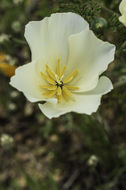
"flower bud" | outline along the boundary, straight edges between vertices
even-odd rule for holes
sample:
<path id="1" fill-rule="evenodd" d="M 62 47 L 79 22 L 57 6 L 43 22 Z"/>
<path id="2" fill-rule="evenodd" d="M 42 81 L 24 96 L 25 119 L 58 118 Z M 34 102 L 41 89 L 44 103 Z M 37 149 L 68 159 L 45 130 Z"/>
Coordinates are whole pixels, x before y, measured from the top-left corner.
<path id="1" fill-rule="evenodd" d="M 96 19 L 92 22 L 91 26 L 94 31 L 98 33 L 102 33 L 106 30 L 108 25 L 106 20 L 103 18 L 101 17 Z"/>
<path id="2" fill-rule="evenodd" d="M 13 3 L 17 5 L 18 4 L 23 2 L 23 0 L 13 0 Z"/>
<path id="3" fill-rule="evenodd" d="M 12 28 L 15 32 L 19 32 L 21 29 L 21 25 L 19 21 L 16 21 L 12 23 Z"/>
<path id="4" fill-rule="evenodd" d="M 10 149 L 13 145 L 13 144 L 14 141 L 12 137 L 7 134 L 2 134 L 1 139 L 1 143 L 2 147 L 6 149 Z"/>
<path id="5" fill-rule="evenodd" d="M 10 112 L 15 112 L 17 108 L 16 104 L 12 102 L 9 102 L 7 107 Z"/>
<path id="6" fill-rule="evenodd" d="M 10 97 L 13 99 L 18 98 L 20 94 L 19 93 L 18 91 L 14 90 L 10 93 Z"/>
<path id="7" fill-rule="evenodd" d="M 0 35 L 0 43 L 4 43 L 4 42 L 9 40 L 9 35 L 3 33 L 3 34 Z"/>
<path id="8" fill-rule="evenodd" d="M 96 166 L 98 162 L 98 158 L 94 155 L 91 155 L 93 156 L 89 156 L 91 157 L 89 158 L 87 163 L 88 163 L 89 166 Z"/>

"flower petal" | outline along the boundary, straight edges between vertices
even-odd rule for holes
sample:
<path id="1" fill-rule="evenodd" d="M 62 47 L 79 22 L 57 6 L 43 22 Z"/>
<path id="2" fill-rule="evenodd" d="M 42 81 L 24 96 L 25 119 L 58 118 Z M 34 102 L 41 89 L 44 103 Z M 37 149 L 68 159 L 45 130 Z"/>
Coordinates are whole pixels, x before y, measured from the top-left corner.
<path id="1" fill-rule="evenodd" d="M 126 0 L 122 0 L 119 6 L 119 9 L 122 15 L 123 14 L 126 12 Z"/>
<path id="2" fill-rule="evenodd" d="M 126 27 L 126 12 L 121 16 L 119 17 L 119 21 L 125 25 Z"/>
<path id="3" fill-rule="evenodd" d="M 46 65 L 48 61 L 49 63 L 50 64 L 54 64 L 59 57 L 61 60 L 61 64 L 66 64 L 67 60 L 68 52 L 68 37 L 72 34 L 78 33 L 79 32 L 89 27 L 88 23 L 80 16 L 74 13 L 69 12 L 71 13 L 57 13 L 53 14 L 49 17 L 44 18 L 42 21 L 34 21 L 30 22 L 26 25 L 25 32 L 25 37 L 30 46 L 32 53 L 32 59 L 39 59 L 43 58 L 44 61 L 45 59 Z"/>
<path id="4" fill-rule="evenodd" d="M 47 103 L 43 105 L 41 104 L 39 104 L 39 107 L 41 110 L 48 118 L 59 117 L 59 116 L 72 111 L 80 113 L 91 114 L 92 112 L 96 112 L 96 111 L 98 108 L 99 107 L 102 95 L 103 95 L 112 90 L 113 88 L 111 81 L 106 77 L 104 76 L 99 79 L 99 81 L 97 87 L 91 91 L 84 93 L 76 93 L 74 97 L 75 97 L 75 101 L 73 103 L 72 101 L 66 102 L 63 104 L 55 104 Z"/>
<path id="5" fill-rule="evenodd" d="M 97 84 L 99 76 L 102 73 L 107 69 L 109 63 L 113 61 L 114 57 L 115 50 L 115 46 L 107 42 L 104 42 L 96 37 L 93 32 L 87 29 L 83 31 L 78 34 L 72 35 L 69 38 L 69 54 L 68 67 L 67 71 L 68 73 L 72 70 L 78 69 L 78 74 L 72 82 L 71 85 L 75 85 L 79 87 L 79 92 L 88 91 L 94 88 Z"/>
<path id="6" fill-rule="evenodd" d="M 108 78 L 104 76 L 100 78 L 98 84 L 95 89 L 92 90 L 88 92 L 84 93 L 76 94 L 77 103 L 76 104 L 73 108 L 72 111 L 80 113 L 84 113 L 89 115 L 93 113 L 94 112 L 96 112 L 100 104 L 102 95 L 103 95 L 109 92 L 113 89 L 113 86 L 109 78 Z"/>
<path id="7" fill-rule="evenodd" d="M 101 76 L 96 87 L 97 88 L 95 88 L 92 90 L 84 93 L 86 96 L 86 94 L 89 95 L 103 95 L 109 92 L 113 89 L 113 86 L 111 81 L 108 77 L 104 76 Z"/>
<path id="8" fill-rule="evenodd" d="M 39 83 L 40 85 L 40 80 L 35 71 L 35 64 L 37 63 L 33 62 L 32 62 L 30 63 L 17 68 L 16 71 L 15 75 L 11 78 L 10 84 L 14 87 L 20 91 L 24 93 L 24 94 L 27 98 L 29 101 L 34 102 L 43 100 L 46 98 L 43 98 L 42 93 L 40 89 Z"/>

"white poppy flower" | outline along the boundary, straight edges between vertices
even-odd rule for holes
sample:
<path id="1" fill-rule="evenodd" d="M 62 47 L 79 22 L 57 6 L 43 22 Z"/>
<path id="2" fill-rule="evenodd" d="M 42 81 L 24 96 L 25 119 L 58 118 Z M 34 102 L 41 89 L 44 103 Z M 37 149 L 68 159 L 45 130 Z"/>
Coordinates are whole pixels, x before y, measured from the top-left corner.
<path id="1" fill-rule="evenodd" d="M 48 118 L 57 117 L 68 112 L 75 112 L 89 114 L 96 111 L 100 104 L 101 96 L 112 90 L 113 87 L 111 82 L 106 76 L 99 77 L 107 68 L 109 63 L 114 60 L 115 46 L 107 42 L 100 41 L 89 28 L 88 23 L 80 16 L 74 13 L 57 13 L 52 15 L 49 17 L 45 18 L 41 21 L 33 21 L 26 25 L 25 34 L 26 39 L 31 49 L 32 57 L 32 62 L 16 69 L 15 76 L 12 77 L 10 84 L 14 87 L 23 92 L 29 101 L 33 102 L 46 101 L 45 104 L 38 103 L 41 110 Z"/>
<path id="2" fill-rule="evenodd" d="M 126 0 L 122 0 L 119 6 L 119 9 L 122 15 L 122 16 L 119 17 L 119 21 L 125 25 L 126 27 Z"/>

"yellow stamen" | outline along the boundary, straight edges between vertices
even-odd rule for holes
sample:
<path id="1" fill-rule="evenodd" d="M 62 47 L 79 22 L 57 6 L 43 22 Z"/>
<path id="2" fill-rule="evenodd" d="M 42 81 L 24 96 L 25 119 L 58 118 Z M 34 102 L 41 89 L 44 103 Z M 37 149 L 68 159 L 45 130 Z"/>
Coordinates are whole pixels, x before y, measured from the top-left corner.
<path id="1" fill-rule="evenodd" d="M 42 71 L 41 74 L 42 78 L 51 84 L 54 85 L 56 84 L 54 80 L 53 81 L 50 77 L 46 76 Z"/>
<path id="2" fill-rule="evenodd" d="M 50 93 L 50 91 L 45 91 L 47 92 L 42 93 L 42 95 L 49 95 Z"/>
<path id="3" fill-rule="evenodd" d="M 42 71 L 41 74 L 42 78 L 48 83 L 45 85 L 41 85 L 39 86 L 47 91 L 42 94 L 45 96 L 47 97 L 45 98 L 52 98 L 53 96 L 58 99 L 57 100 L 58 103 L 61 103 L 62 99 L 63 97 L 66 102 L 70 101 L 68 100 L 70 99 L 74 100 L 73 96 L 72 95 L 71 91 L 74 91 L 79 89 L 79 87 L 74 86 L 70 86 L 66 84 L 70 82 L 71 82 L 76 75 L 77 75 L 78 71 L 77 69 L 75 70 L 70 74 L 63 80 L 64 75 L 66 68 L 65 64 L 64 66 L 61 70 L 60 62 L 60 59 L 58 59 L 56 68 L 56 72 L 52 71 L 48 65 L 46 65 L 46 73 L 45 75 Z"/>
<path id="4" fill-rule="evenodd" d="M 50 98 L 55 95 L 57 90 L 53 90 L 52 92 L 50 91 L 44 92 L 43 95 L 46 95 L 48 99 L 49 98 Z"/>
<path id="5" fill-rule="evenodd" d="M 60 75 L 60 77 L 63 77 L 64 74 L 66 69 L 66 66 L 64 66 L 62 71 Z"/>
<path id="6" fill-rule="evenodd" d="M 78 87 L 77 87 L 65 85 L 65 87 L 69 89 L 70 90 L 78 90 L 80 88 Z"/>
<path id="7" fill-rule="evenodd" d="M 59 103 L 61 103 L 62 98 L 61 94 L 60 96 L 57 95 L 58 104 Z"/>
<path id="8" fill-rule="evenodd" d="M 75 70 L 63 80 L 63 83 L 68 83 L 77 75 L 78 71 L 77 69 Z"/>
<path id="9" fill-rule="evenodd" d="M 61 87 L 58 87 L 57 90 L 57 95 L 60 96 L 62 94 Z"/>
<path id="10" fill-rule="evenodd" d="M 66 93 L 65 94 L 71 97 L 72 97 L 72 94 L 64 85 L 62 89 L 64 90 L 62 91 Z"/>
<path id="11" fill-rule="evenodd" d="M 58 87 L 57 90 L 57 95 L 58 103 L 60 103 L 62 98 L 62 92 L 61 87 Z"/>
<path id="12" fill-rule="evenodd" d="M 53 72 L 49 67 L 50 66 L 46 65 L 46 71 L 49 77 L 50 77 L 54 80 L 56 80 L 55 74 Z"/>
<path id="13" fill-rule="evenodd" d="M 66 101 L 67 101 L 68 103 L 69 99 L 65 92 L 63 91 L 62 93 L 65 100 Z"/>
<path id="14" fill-rule="evenodd" d="M 58 75 L 56 75 L 56 81 L 59 85 L 63 83 L 62 82 L 60 78 L 59 79 Z"/>
<path id="15" fill-rule="evenodd" d="M 60 59 L 58 59 L 57 63 L 57 67 L 56 71 L 58 76 L 60 77 Z"/>
<path id="16" fill-rule="evenodd" d="M 44 88 L 50 90 L 56 90 L 57 86 L 51 85 L 40 85 L 41 88 Z"/>

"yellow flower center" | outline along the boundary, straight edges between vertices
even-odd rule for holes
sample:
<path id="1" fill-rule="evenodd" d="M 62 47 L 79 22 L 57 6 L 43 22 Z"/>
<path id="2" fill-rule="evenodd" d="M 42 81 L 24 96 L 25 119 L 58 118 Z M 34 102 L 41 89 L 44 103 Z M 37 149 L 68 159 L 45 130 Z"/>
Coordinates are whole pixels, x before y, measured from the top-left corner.
<path id="1" fill-rule="evenodd" d="M 65 100 L 65 101 L 69 101 L 70 98 L 73 99 L 72 92 L 73 91 L 79 89 L 79 87 L 71 86 L 67 83 L 71 82 L 78 73 L 78 71 L 77 69 L 75 70 L 70 74 L 66 77 L 64 79 L 64 75 L 66 68 L 66 66 L 65 65 L 61 71 L 60 64 L 60 60 L 58 60 L 57 63 L 56 72 L 52 71 L 49 67 L 50 66 L 46 65 L 46 73 L 45 75 L 42 71 L 41 74 L 42 78 L 49 84 L 45 85 L 41 85 L 40 87 L 45 89 L 46 91 L 42 94 L 47 98 L 57 97 L 58 103 L 61 103 L 62 98 L 66 99 Z"/>

